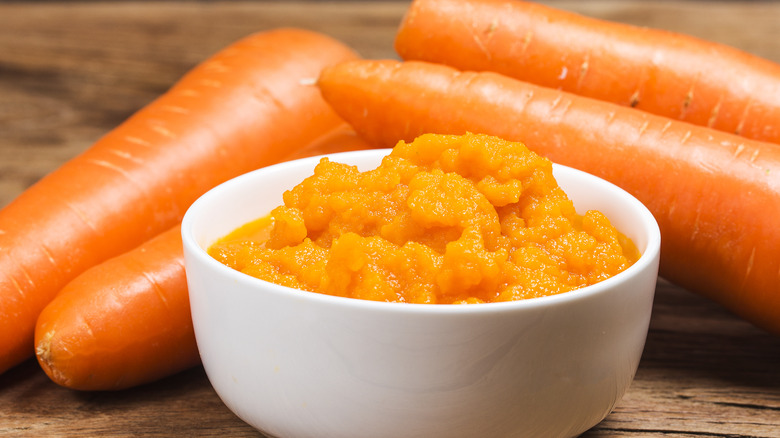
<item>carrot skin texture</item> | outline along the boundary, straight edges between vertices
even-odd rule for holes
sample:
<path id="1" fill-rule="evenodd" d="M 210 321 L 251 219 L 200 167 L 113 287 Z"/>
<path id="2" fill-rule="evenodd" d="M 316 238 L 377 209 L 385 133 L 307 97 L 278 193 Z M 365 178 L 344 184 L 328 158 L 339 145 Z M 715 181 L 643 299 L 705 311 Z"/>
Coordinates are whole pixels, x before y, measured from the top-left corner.
<path id="1" fill-rule="evenodd" d="M 357 134 L 349 124 L 345 123 L 325 134 L 305 147 L 285 157 L 284 161 L 286 161 L 318 155 L 369 149 L 373 149 L 375 147 Z"/>
<path id="2" fill-rule="evenodd" d="M 358 57 L 351 49 L 324 35 L 298 29 L 278 29 L 249 36 L 227 47 L 189 72 L 171 89 L 96 142 L 90 148 L 29 188 L 0 211 L 0 373 L 33 355 L 33 331 L 39 313 L 65 284 L 92 266 L 131 249 L 178 223 L 189 205 L 204 191 L 234 176 L 281 159 L 286 152 L 285 143 L 305 144 L 343 123 L 324 102 L 312 83 L 323 66 Z"/>
<path id="3" fill-rule="evenodd" d="M 635 26 L 591 18 L 536 3 L 516 0 L 414 0 L 397 32 L 395 47 L 402 59 L 443 63 L 461 70 L 492 71 L 529 82 L 644 110 L 656 114 L 767 142 L 780 143 L 780 65 L 737 49 L 678 33 Z"/>
<path id="4" fill-rule="evenodd" d="M 90 268 L 65 286 L 59 294 L 41 311 L 36 329 L 36 355 L 42 368 L 52 380 L 63 386 L 80 390 L 121 389 L 152 381 L 196 365 L 200 362 L 189 310 L 189 300 L 186 287 L 182 287 L 182 282 L 186 282 L 180 228 L 176 226 L 133 250 Z"/>
<path id="5" fill-rule="evenodd" d="M 617 184 L 634 195 L 650 209 L 658 221 L 662 236 L 660 275 L 669 280 L 712 299 L 770 333 L 780 334 L 780 228 L 775 223 L 780 214 L 780 150 L 771 143 L 760 142 L 621 106 L 530 84 L 493 73 L 461 72 L 446 66 L 424 62 L 370 61 L 350 61 L 324 70 L 319 80 L 320 89 L 331 106 L 363 136 L 376 145 L 390 148 L 399 140 L 410 141 L 422 133 L 462 134 L 468 131 L 493 135 L 520 142 L 555 162 L 584 170 Z"/>
<path id="6" fill-rule="evenodd" d="M 176 225 L 132 250 L 110 259 L 87 270 L 68 283 L 40 314 L 36 324 L 35 337 L 36 357 L 44 372 L 57 384 L 74 390 L 97 391 L 120 390 L 151 382 L 184 370 L 200 363 L 190 312 L 180 226 Z M 358 137 L 352 128 L 344 123 L 303 147 L 293 144 L 287 145 L 287 152 L 293 152 L 281 161 L 317 155 L 372 148 L 370 144 Z"/>

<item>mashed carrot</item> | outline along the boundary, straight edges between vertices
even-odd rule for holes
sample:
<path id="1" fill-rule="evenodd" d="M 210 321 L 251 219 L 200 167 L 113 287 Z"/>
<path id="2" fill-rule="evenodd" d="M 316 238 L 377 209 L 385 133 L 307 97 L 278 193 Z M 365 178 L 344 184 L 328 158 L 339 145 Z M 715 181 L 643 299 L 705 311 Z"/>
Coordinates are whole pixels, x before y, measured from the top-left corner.
<path id="1" fill-rule="evenodd" d="M 529 151 L 523 144 L 483 135 L 444 136 L 428 134 L 410 143 L 400 142 L 375 170 L 360 173 L 355 167 L 323 158 L 315 168 L 314 174 L 284 194 L 284 204 L 273 210 L 270 215 L 238 230 L 210 247 L 209 253 L 220 262 L 249 275 L 281 285 L 314 292 L 377 301 L 450 304 L 510 301 L 562 293 L 597 283 L 626 269 L 640 256 L 634 245 L 614 228 L 603 214 L 593 210 L 578 216 L 571 201 L 554 180 L 550 161 Z"/>

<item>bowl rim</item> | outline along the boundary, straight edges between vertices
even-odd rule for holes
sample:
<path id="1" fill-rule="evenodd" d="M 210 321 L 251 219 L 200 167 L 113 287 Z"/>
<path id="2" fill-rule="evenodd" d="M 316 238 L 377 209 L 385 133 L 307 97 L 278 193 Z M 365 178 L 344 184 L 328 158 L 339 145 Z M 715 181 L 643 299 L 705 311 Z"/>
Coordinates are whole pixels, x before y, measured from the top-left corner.
<path id="1" fill-rule="evenodd" d="M 573 173 L 576 178 L 595 179 L 597 184 L 625 198 L 628 204 L 640 214 L 647 237 L 646 247 L 636 262 L 625 270 L 598 283 L 558 294 L 512 301 L 483 303 L 468 305 L 406 303 L 376 301 L 331 295 L 292 288 L 265 281 L 233 269 L 211 257 L 197 241 L 193 233 L 193 227 L 202 206 L 225 191 L 232 191 L 234 187 L 244 185 L 245 181 L 257 178 L 259 174 L 281 171 L 284 167 L 311 166 L 324 157 L 334 161 L 349 162 L 353 157 L 387 155 L 392 149 L 369 149 L 320 155 L 297 159 L 272 165 L 254 170 L 228 180 L 214 187 L 199 197 L 186 211 L 181 224 L 181 235 L 185 256 L 197 258 L 200 264 L 215 269 L 217 273 L 245 286 L 261 290 L 265 293 L 281 294 L 319 304 L 341 306 L 366 311 L 398 312 L 408 314 L 461 314 L 498 313 L 556 305 L 580 300 L 600 294 L 648 269 L 655 269 L 657 278 L 657 265 L 660 254 L 661 235 L 657 222 L 646 206 L 624 189 L 600 177 L 569 166 L 553 163 L 553 169 Z M 185 271 L 189 264 L 185 262 Z"/>

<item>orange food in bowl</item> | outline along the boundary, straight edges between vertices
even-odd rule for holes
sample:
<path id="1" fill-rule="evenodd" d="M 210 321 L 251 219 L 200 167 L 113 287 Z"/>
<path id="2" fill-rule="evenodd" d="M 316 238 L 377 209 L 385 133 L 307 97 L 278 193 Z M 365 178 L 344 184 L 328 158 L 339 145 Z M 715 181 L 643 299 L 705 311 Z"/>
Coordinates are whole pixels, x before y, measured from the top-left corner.
<path id="1" fill-rule="evenodd" d="M 509 301 L 563 293 L 599 282 L 626 269 L 640 257 L 633 243 L 614 228 L 603 214 L 592 210 L 581 216 L 553 178 L 551 162 L 527 149 L 523 144 L 484 135 L 451 136 L 426 134 L 411 143 L 399 142 L 377 169 L 359 173 L 357 168 L 323 158 L 315 168 L 314 174 L 284 194 L 284 203 L 268 215 L 237 230 L 210 247 L 209 254 L 226 265 L 257 278 L 290 287 L 319 293 L 378 301 L 443 304 Z"/>

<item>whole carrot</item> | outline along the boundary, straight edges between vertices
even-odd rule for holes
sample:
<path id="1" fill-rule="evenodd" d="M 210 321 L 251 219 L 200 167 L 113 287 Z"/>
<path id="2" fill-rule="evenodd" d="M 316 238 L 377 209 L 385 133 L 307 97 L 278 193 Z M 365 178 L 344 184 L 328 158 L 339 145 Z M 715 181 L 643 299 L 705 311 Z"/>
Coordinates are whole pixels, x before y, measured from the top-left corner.
<path id="1" fill-rule="evenodd" d="M 493 71 L 533 83 L 644 110 L 656 114 L 763 141 L 780 143 L 780 65 L 734 48 L 678 33 L 635 26 L 591 18 L 535 3 L 516 0 L 414 0 L 398 31 L 394 47 L 403 59 L 443 63 L 462 70 Z"/>
<path id="2" fill-rule="evenodd" d="M 38 316 L 35 333 L 35 349 L 38 362 L 49 377 L 59 385 L 78 390 L 118 390 L 154 381 L 196 365 L 200 362 L 191 319 L 183 256 L 180 226 L 177 225 L 134 249 L 88 269 L 66 285 Z M 315 155 L 371 148 L 345 123 L 303 147 L 289 143 L 287 150 L 293 152 L 283 160 Z"/>
<path id="3" fill-rule="evenodd" d="M 0 212 L 0 373 L 33 354 L 34 325 L 40 311 L 70 279 L 92 266 L 132 248 L 178 223 L 190 203 L 206 190 L 227 179 L 284 157 L 290 144 L 304 144 L 343 123 L 323 101 L 312 81 L 324 66 L 356 57 L 354 52 L 337 41 L 317 33 L 292 29 L 280 29 L 248 36 L 221 51 L 186 75 L 170 90 L 95 143 L 90 148 L 29 188 Z"/>
<path id="4" fill-rule="evenodd" d="M 325 69 L 318 82 L 325 98 L 338 113 L 373 144 L 389 147 L 399 140 L 409 141 L 422 133 L 461 134 L 468 131 L 489 134 L 525 143 L 529 148 L 557 162 L 601 176 L 631 192 L 654 213 L 662 232 L 661 276 L 712 299 L 771 333 L 780 334 L 780 227 L 776 226 L 780 211 L 780 149 L 771 143 L 759 142 L 629 108 L 515 80 L 499 74 L 462 72 L 442 65 L 422 62 L 353 61 Z"/>

